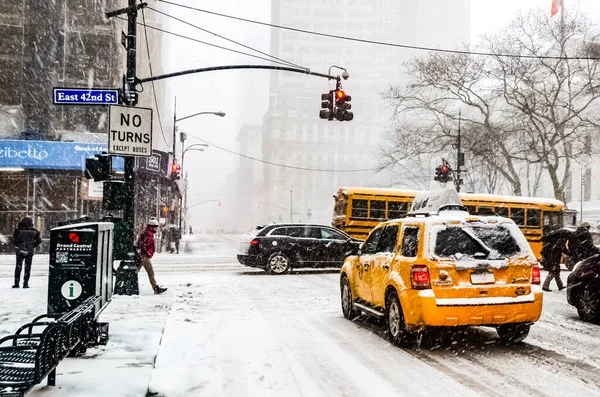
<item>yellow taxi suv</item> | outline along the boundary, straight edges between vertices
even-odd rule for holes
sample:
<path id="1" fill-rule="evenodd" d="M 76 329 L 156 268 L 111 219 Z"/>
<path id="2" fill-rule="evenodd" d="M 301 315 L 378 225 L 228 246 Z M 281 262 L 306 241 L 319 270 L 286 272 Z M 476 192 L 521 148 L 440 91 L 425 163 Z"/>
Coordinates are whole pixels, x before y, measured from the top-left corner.
<path id="1" fill-rule="evenodd" d="M 470 216 L 454 188 L 419 194 L 415 198 L 407 217 L 382 223 L 372 230 L 356 255 L 347 257 L 342 268 L 340 281 L 342 309 L 344 317 L 352 319 L 362 313 L 385 318 L 390 340 L 394 345 L 406 347 L 415 344 L 421 331 L 428 327 L 494 326 L 504 342 L 520 342 L 528 336 L 530 326 L 541 317 L 543 295 L 540 285 L 540 268 L 530 246 L 514 221 L 496 216 Z"/>

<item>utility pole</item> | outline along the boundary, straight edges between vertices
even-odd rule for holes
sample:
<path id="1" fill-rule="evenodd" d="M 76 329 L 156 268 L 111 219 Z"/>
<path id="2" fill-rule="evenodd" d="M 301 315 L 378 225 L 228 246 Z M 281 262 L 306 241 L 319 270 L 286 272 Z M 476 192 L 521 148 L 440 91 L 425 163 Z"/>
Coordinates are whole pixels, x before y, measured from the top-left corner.
<path id="1" fill-rule="evenodd" d="M 177 121 L 176 112 L 176 96 L 174 99 L 174 107 L 173 126 L 173 150 L 172 148 L 173 154 L 173 163 L 175 163 L 176 159 L 176 135 L 177 129 L 176 125 Z"/>
<path id="2" fill-rule="evenodd" d="M 461 166 L 463 166 L 465 162 L 464 153 L 461 152 L 461 110 L 459 110 L 458 129 L 457 141 L 456 145 L 457 151 L 457 166 L 455 184 L 457 192 L 460 192 L 460 189 L 463 182 L 461 178 Z"/>
<path id="3" fill-rule="evenodd" d="M 127 35 L 123 35 L 122 43 L 126 49 L 126 73 L 123 79 L 123 85 L 119 103 L 134 107 L 133 106 L 137 105 L 138 97 L 136 86 L 140 81 L 136 76 L 137 20 L 138 10 L 147 6 L 147 3 L 136 4 L 138 0 L 128 0 L 128 7 L 108 12 L 105 14 L 107 18 L 115 17 L 120 15 L 127 14 Z M 135 241 L 135 170 L 136 156 L 124 156 L 124 176 L 123 193 L 124 191 L 123 215 L 124 227 L 122 239 L 126 251 L 130 257 L 134 256 L 135 249 L 134 245 Z M 135 286 L 132 286 L 133 290 L 137 290 L 137 276 L 135 279 Z"/>
<path id="4" fill-rule="evenodd" d="M 134 236 L 135 224 L 135 157 L 128 155 L 125 159 L 125 167 L 124 184 L 125 193 L 124 218 L 127 226 L 126 235 L 128 252 L 135 252 L 134 248 L 135 234 Z M 134 89 L 136 82 L 136 55 L 137 42 L 136 38 L 137 18 L 137 13 L 138 9 L 136 0 L 128 0 L 128 9 L 127 13 L 128 17 L 127 50 L 126 80 L 124 82 L 123 92 L 126 93 Z M 127 97 L 130 106 L 135 106 L 137 100 L 132 101 Z"/>
<path id="5" fill-rule="evenodd" d="M 290 222 L 293 222 L 293 191 L 294 190 L 290 189 Z"/>

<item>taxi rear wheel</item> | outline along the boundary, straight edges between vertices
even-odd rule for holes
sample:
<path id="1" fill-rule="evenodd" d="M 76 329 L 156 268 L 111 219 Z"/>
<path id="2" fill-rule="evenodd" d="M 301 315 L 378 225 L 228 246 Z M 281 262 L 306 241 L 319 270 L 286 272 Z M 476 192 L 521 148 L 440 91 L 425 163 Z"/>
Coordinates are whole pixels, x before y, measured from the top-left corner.
<path id="1" fill-rule="evenodd" d="M 497 327 L 497 331 L 499 336 L 503 342 L 508 343 L 515 343 L 522 342 L 528 335 L 530 328 L 530 324 L 505 324 Z"/>
<path id="2" fill-rule="evenodd" d="M 342 310 L 344 317 L 350 320 L 354 319 L 358 316 L 358 312 L 354 306 L 351 287 L 348 279 L 345 275 L 341 281 L 340 285 L 341 293 L 341 300 Z"/>
<path id="3" fill-rule="evenodd" d="M 394 345 L 400 347 L 413 347 L 417 342 L 418 338 L 418 334 L 410 332 L 406 329 L 402 308 L 396 292 L 391 292 L 388 296 L 386 302 L 386 320 L 390 342 Z"/>

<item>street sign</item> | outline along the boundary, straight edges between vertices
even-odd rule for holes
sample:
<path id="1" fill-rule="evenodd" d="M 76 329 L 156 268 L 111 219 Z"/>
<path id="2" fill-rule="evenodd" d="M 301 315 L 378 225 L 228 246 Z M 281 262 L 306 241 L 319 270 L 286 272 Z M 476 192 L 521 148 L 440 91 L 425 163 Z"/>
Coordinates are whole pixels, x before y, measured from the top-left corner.
<path id="1" fill-rule="evenodd" d="M 120 106 L 111 105 L 109 112 L 109 130 L 108 153 L 116 155 L 133 156 L 152 156 L 152 109 L 147 108 Z"/>
<path id="2" fill-rule="evenodd" d="M 54 104 L 86 105 L 109 105 L 118 103 L 119 91 L 116 89 L 91 89 L 69 88 L 53 88 L 53 98 Z"/>

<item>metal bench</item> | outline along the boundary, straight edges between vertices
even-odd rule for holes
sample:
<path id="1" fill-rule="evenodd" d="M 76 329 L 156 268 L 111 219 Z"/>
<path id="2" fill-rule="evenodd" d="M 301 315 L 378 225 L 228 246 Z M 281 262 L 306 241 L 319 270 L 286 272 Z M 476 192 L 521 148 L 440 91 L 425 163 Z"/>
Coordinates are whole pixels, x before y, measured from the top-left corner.
<path id="1" fill-rule="evenodd" d="M 23 325 L 12 335 L 0 339 L 0 397 L 24 396 L 32 387 L 41 382 L 47 376 L 49 385 L 54 386 L 56 381 L 56 368 L 60 362 L 69 355 L 82 354 L 88 347 L 99 343 L 98 329 L 104 329 L 96 323 L 94 309 L 100 297 L 90 297 L 74 309 L 66 313 L 38 316 L 30 323 Z"/>
<path id="2" fill-rule="evenodd" d="M 0 340 L 0 396 L 22 396 L 35 385 L 40 382 L 47 376 L 49 385 L 55 386 L 56 374 L 56 367 L 68 352 L 66 343 L 67 335 L 65 326 L 59 322 L 47 326 L 42 333 L 37 346 L 1 346 L 5 342 L 18 339 L 15 335 L 6 337 Z"/>

